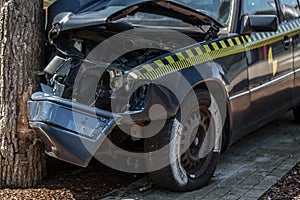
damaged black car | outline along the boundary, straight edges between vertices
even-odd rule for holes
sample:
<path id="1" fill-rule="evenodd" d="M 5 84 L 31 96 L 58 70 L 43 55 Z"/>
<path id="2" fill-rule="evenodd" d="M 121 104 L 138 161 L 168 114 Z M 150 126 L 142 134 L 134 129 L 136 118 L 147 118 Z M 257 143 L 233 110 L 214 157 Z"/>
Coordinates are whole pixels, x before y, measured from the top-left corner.
<path id="1" fill-rule="evenodd" d="M 39 134 L 45 145 L 46 153 L 57 158 L 83 167 L 87 166 L 93 157 L 110 167 L 127 172 L 138 173 L 149 172 L 150 176 L 158 186 L 176 191 L 187 191 L 199 188 L 207 184 L 215 171 L 220 154 L 241 137 L 272 120 L 282 113 L 293 109 L 296 122 L 300 122 L 299 106 L 300 100 L 300 59 L 300 13 L 298 0 L 204 0 L 200 1 L 188 0 L 58 0 L 48 8 L 46 29 L 47 35 L 47 63 L 43 72 L 39 74 L 44 78 L 40 91 L 33 94 L 29 102 L 30 124 Z"/>

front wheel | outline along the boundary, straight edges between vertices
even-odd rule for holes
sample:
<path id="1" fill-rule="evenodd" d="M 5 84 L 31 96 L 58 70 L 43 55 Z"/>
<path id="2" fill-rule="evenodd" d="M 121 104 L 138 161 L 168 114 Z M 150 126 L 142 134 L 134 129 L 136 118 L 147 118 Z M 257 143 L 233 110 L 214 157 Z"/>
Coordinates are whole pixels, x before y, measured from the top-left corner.
<path id="1" fill-rule="evenodd" d="M 150 176 L 156 185 L 163 188 L 175 191 L 188 191 L 200 188 L 208 183 L 214 172 L 221 152 L 222 124 L 219 109 L 214 97 L 210 95 L 208 91 L 202 89 L 195 91 L 197 98 L 190 98 L 190 95 L 185 99 L 180 111 L 175 118 L 169 120 L 161 132 L 156 135 L 145 140 L 145 150 L 152 153 L 148 164 L 149 170 L 155 169 L 155 171 L 150 172 Z M 169 164 L 160 169 L 159 166 L 163 162 Z M 162 149 L 166 149 L 166 151 L 159 153 L 154 153 Z"/>

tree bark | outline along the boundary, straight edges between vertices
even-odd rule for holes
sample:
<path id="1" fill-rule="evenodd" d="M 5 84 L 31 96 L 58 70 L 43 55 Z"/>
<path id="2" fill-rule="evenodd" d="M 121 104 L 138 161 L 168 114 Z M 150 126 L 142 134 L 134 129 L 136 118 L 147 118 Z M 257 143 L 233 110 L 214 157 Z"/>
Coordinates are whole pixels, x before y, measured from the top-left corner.
<path id="1" fill-rule="evenodd" d="M 39 0 L 32 0 L 28 1 L 22 0 L 0 0 L 0 97 L 0 187 L 20 188 L 31 187 L 37 185 L 45 175 L 45 156 L 43 152 L 43 146 L 37 138 L 33 130 L 29 128 L 27 102 L 35 87 L 36 82 L 35 71 L 42 66 L 43 28 L 43 21 L 42 9 L 43 1 Z"/>

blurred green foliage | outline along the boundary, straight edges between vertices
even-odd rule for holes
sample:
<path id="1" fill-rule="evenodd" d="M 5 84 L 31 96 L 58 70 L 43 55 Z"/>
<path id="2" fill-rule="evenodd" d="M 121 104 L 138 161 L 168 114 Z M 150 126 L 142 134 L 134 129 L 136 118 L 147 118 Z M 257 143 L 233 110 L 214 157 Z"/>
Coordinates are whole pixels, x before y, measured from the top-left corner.
<path id="1" fill-rule="evenodd" d="M 56 1 L 57 0 L 44 0 L 44 6 L 47 7 L 52 4 L 52 3 Z"/>

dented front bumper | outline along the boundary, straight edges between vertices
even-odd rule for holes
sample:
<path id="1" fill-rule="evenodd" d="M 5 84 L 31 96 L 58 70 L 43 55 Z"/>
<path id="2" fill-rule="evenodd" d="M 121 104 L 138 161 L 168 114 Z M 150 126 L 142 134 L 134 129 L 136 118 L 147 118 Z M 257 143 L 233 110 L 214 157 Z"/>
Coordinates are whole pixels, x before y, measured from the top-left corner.
<path id="1" fill-rule="evenodd" d="M 28 102 L 29 106 L 29 119 L 31 127 L 35 129 L 45 144 L 46 153 L 59 159 L 81 166 L 87 166 L 90 160 L 106 137 L 121 119 L 123 117 L 111 113 L 67 100 L 57 97 L 51 96 L 42 92 L 39 92 L 32 95 L 32 100 Z"/>

